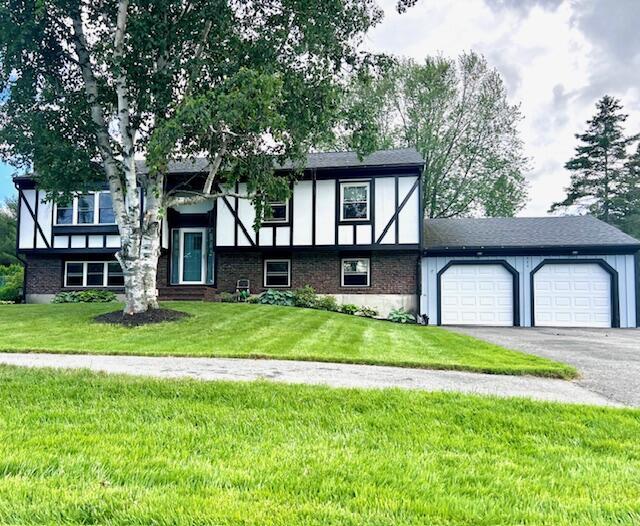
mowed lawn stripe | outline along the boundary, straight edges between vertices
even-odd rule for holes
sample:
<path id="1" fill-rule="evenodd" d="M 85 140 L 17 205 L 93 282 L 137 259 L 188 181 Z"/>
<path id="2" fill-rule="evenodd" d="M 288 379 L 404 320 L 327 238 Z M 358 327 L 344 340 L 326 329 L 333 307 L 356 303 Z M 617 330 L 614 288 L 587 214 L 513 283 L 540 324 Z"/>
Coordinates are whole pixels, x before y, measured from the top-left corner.
<path id="1" fill-rule="evenodd" d="M 23 351 L 170 356 L 225 357 L 249 357 L 405 366 L 438 369 L 452 369 L 503 374 L 528 374 L 572 379 L 577 372 L 570 366 L 539 357 L 505 349 L 496 345 L 434 327 L 398 324 L 323 311 L 278 306 L 189 302 L 174 302 L 165 305 L 190 313 L 192 317 L 175 322 L 131 328 L 93 323 L 94 316 L 119 308 L 113 304 L 12 305 L 0 306 L 0 351 Z"/>
<path id="2" fill-rule="evenodd" d="M 458 395 L 245 383 L 168 381 L 68 372 L 0 367 L 0 524 L 148 524 L 299 525 L 493 525 L 497 524 L 572 525 L 638 524 L 640 520 L 640 412 Z"/>

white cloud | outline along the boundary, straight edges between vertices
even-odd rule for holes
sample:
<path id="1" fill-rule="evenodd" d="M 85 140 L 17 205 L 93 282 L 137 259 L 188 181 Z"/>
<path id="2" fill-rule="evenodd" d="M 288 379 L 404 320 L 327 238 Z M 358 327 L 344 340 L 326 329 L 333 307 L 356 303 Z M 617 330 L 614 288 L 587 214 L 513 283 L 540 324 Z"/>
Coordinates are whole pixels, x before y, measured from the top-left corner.
<path id="1" fill-rule="evenodd" d="M 627 132 L 632 133 L 640 130 L 640 34 L 640 9 L 636 0 L 618 0 L 611 2 L 592 0 L 561 1 L 557 0 L 473 0 L 467 1 L 423 0 L 400 16 L 394 10 L 395 0 L 382 1 L 386 14 L 385 20 L 368 36 L 368 49 L 421 59 L 428 55 L 439 53 L 452 57 L 471 49 L 481 52 L 503 74 L 513 102 L 520 102 L 525 119 L 521 128 L 528 156 L 532 157 L 534 169 L 530 175 L 531 200 L 523 215 L 544 215 L 552 203 L 562 198 L 570 177 L 563 165 L 572 156 L 575 145 L 574 133 L 583 131 L 586 120 L 594 114 L 596 101 L 606 93 L 621 98 L 627 113 L 637 112 L 629 117 Z"/>

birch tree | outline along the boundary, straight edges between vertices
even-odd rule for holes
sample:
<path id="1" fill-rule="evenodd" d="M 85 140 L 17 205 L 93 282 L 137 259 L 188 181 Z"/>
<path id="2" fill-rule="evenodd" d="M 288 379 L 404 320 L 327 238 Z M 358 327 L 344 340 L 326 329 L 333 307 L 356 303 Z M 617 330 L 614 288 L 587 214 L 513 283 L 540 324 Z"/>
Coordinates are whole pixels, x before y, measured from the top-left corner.
<path id="1" fill-rule="evenodd" d="M 8 97 L 0 108 L 2 157 L 11 164 L 33 170 L 39 185 L 51 199 L 60 200 L 107 180 L 122 244 L 116 255 L 125 275 L 126 313 L 133 314 L 157 307 L 156 272 L 160 249 L 159 228 L 167 207 L 208 200 L 227 193 L 241 177 L 248 185 L 249 195 L 260 218 L 266 198 L 282 198 L 288 193 L 289 179 L 274 176 L 274 162 L 286 159 L 299 163 L 310 146 L 324 139 L 334 124 L 344 77 L 367 63 L 367 57 L 357 51 L 364 34 L 382 15 L 373 0 L 31 0 L 2 0 L 0 7 L 0 76 Z M 197 155 L 208 158 L 207 174 L 176 186 L 167 178 L 169 161 Z M 147 169 L 139 171 L 136 158 L 146 157 Z"/>

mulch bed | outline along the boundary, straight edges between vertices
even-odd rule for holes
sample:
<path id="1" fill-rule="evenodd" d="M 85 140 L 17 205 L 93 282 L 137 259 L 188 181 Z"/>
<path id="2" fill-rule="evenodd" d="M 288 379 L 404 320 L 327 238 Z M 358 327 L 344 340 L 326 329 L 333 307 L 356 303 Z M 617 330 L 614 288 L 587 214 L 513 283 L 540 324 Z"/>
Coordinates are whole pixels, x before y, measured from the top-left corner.
<path id="1" fill-rule="evenodd" d="M 128 327 L 134 327 L 152 324 L 179 320 L 187 317 L 191 317 L 191 314 L 179 311 L 168 309 L 153 309 L 146 312 L 132 315 L 126 315 L 121 311 L 112 312 L 100 315 L 93 319 L 99 323 L 116 324 Z"/>

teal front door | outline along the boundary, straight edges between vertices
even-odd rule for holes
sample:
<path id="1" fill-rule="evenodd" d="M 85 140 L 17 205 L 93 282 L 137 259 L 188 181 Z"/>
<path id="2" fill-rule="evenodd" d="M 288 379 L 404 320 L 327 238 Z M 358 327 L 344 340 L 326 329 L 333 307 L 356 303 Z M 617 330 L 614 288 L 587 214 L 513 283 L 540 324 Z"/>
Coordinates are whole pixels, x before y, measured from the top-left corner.
<path id="1" fill-rule="evenodd" d="M 192 229 L 186 228 L 180 230 L 180 283 L 185 284 L 203 284 L 206 278 L 205 271 L 206 270 L 205 229 Z"/>

